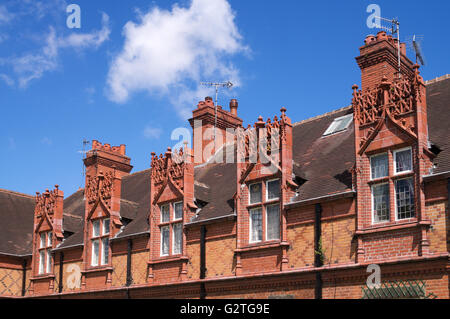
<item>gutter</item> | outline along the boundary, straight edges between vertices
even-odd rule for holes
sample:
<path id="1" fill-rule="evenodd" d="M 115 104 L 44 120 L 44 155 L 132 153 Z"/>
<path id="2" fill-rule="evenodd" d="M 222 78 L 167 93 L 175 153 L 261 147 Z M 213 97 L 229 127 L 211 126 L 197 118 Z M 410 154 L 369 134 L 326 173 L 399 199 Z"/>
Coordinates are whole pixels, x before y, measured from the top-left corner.
<path id="1" fill-rule="evenodd" d="M 285 207 L 289 209 L 310 204 L 313 204 L 317 202 L 321 202 L 321 203 L 337 199 L 344 198 L 351 198 L 355 196 L 356 195 L 356 191 L 351 190 L 353 191 L 341 192 L 343 193 L 332 194 L 314 198 L 299 201 L 286 204 L 285 203 Z"/>
<path id="2" fill-rule="evenodd" d="M 32 254 L 28 254 L 20 255 L 8 253 L 0 252 L 0 255 L 15 257 L 21 258 L 32 257 Z"/>
<path id="3" fill-rule="evenodd" d="M 235 218 L 238 216 L 234 213 L 229 215 L 212 218 L 199 221 L 189 222 L 191 223 L 186 223 L 185 226 L 192 226 L 208 224 L 213 223 L 220 220 L 225 219 L 230 219 L 230 220 Z"/>
<path id="4" fill-rule="evenodd" d="M 147 231 L 143 232 L 132 234 L 122 237 L 115 237 L 110 239 L 111 242 L 116 241 L 124 240 L 133 239 L 140 236 L 145 235 L 150 235 L 150 231 Z"/>
<path id="5" fill-rule="evenodd" d="M 72 248 L 78 247 L 82 247 L 84 246 L 83 242 L 82 244 L 77 244 L 64 247 L 57 247 L 52 250 L 53 251 L 60 251 Z"/>
<path id="6" fill-rule="evenodd" d="M 448 178 L 450 178 L 450 171 L 445 171 L 447 172 L 444 172 L 436 174 L 432 174 L 423 176 L 424 183 L 425 182 L 429 182 L 438 180 Z"/>

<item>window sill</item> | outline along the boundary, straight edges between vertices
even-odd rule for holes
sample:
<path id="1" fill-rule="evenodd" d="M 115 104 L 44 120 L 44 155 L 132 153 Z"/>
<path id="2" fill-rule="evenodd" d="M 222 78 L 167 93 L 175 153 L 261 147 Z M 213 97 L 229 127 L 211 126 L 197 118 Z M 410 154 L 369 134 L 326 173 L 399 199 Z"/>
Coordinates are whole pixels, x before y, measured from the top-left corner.
<path id="1" fill-rule="evenodd" d="M 407 219 L 409 220 L 401 221 L 389 222 L 377 224 L 355 232 L 355 235 L 362 235 L 375 233 L 380 232 L 384 232 L 404 229 L 417 227 L 422 226 L 430 226 L 432 222 L 428 221 L 424 221 L 418 222 L 417 219 Z"/>
<path id="2" fill-rule="evenodd" d="M 150 265 L 152 265 L 159 264 L 168 263 L 182 261 L 187 261 L 190 259 L 186 256 L 179 255 L 175 256 L 163 257 L 153 260 L 146 262 Z"/>
<path id="3" fill-rule="evenodd" d="M 415 174 L 414 173 L 413 171 L 410 171 L 406 172 L 397 173 L 391 177 L 393 178 L 391 179 L 395 180 L 411 177 Z"/>
<path id="4" fill-rule="evenodd" d="M 81 273 L 94 273 L 98 272 L 113 271 L 113 267 L 107 266 L 103 266 L 99 267 L 92 267 L 85 270 L 82 270 Z"/>
<path id="5" fill-rule="evenodd" d="M 53 274 L 41 274 L 43 275 L 38 275 L 31 278 L 29 279 L 34 281 L 38 280 L 53 279 L 55 279 L 55 275 Z"/>
<path id="6" fill-rule="evenodd" d="M 289 246 L 291 245 L 287 242 L 273 241 L 269 241 L 271 242 L 254 243 L 235 250 L 235 253 L 239 253 L 244 252 L 253 251 L 265 249 L 278 248 Z"/>

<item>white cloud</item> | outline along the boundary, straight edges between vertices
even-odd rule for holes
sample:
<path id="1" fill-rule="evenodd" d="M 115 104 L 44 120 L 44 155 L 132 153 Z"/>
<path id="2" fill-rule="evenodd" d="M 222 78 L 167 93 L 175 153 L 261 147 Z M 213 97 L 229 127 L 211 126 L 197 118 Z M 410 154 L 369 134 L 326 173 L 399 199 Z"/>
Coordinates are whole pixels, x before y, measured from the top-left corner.
<path id="1" fill-rule="evenodd" d="M 171 11 L 163 10 L 155 7 L 145 14 L 140 14 L 138 23 L 130 21 L 125 24 L 123 31 L 125 42 L 122 51 L 116 56 L 111 65 L 108 76 L 108 93 L 111 100 L 120 103 L 126 102 L 130 95 L 136 91 L 147 91 L 153 94 L 168 96 L 172 104 L 176 105 L 176 109 L 181 116 L 185 117 L 195 101 L 205 90 L 198 85 L 201 80 L 230 80 L 239 86 L 239 72 L 231 63 L 229 59 L 236 54 L 249 50 L 242 44 L 242 38 L 235 24 L 235 16 L 227 0 L 192 0 L 190 6 L 185 9 L 175 4 Z"/>
<path id="2" fill-rule="evenodd" d="M 13 86 L 14 84 L 14 80 L 7 75 L 2 73 L 1 75 L 0 73 L 0 79 L 4 82 L 9 86 Z"/>
<path id="3" fill-rule="evenodd" d="M 14 18 L 14 14 L 8 11 L 8 10 L 5 5 L 1 5 L 0 8 L 0 24 L 8 23 L 9 22 Z"/>
<path id="4" fill-rule="evenodd" d="M 62 36 L 58 37 L 54 28 L 50 26 L 50 31 L 46 37 L 44 46 L 35 52 L 25 54 L 19 57 L 13 57 L 0 59 L 0 65 L 11 65 L 16 76 L 20 87 L 26 87 L 31 80 L 41 78 L 45 72 L 54 71 L 59 65 L 59 56 L 60 50 L 70 48 L 80 50 L 88 48 L 97 49 L 104 41 L 108 40 L 110 32 L 109 23 L 109 16 L 103 12 L 102 17 L 102 29 L 88 33 L 73 33 L 66 37 Z"/>
<path id="5" fill-rule="evenodd" d="M 144 137 L 148 139 L 157 139 L 161 136 L 162 132 L 163 131 L 159 128 L 152 127 L 150 126 L 146 126 L 143 132 Z"/>
<path id="6" fill-rule="evenodd" d="M 111 32 L 108 26 L 109 24 L 109 17 L 106 13 L 102 13 L 102 29 L 91 33 L 79 34 L 81 33 L 73 33 L 67 37 L 59 39 L 59 47 L 69 47 L 81 49 L 88 48 L 93 48 L 97 49 L 102 43 L 109 39 L 110 32 Z"/>

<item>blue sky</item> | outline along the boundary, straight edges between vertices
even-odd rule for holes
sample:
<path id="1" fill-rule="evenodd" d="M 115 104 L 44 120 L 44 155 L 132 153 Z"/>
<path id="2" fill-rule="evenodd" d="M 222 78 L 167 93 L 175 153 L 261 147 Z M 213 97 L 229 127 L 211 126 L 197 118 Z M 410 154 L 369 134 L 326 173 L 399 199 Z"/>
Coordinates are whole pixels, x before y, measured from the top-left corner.
<path id="1" fill-rule="evenodd" d="M 368 4 L 379 4 L 383 17 L 399 17 L 403 42 L 414 34 L 422 35 L 427 65 L 421 69 L 426 80 L 450 73 L 448 15 L 450 5 L 449 1 L 301 1 L 293 0 L 271 1 L 241 0 L 148 1 L 138 0 L 78 0 L 71 2 L 60 0 L 3 0 L 0 4 L 0 187 L 30 194 L 58 184 L 67 196 L 83 186 L 81 153 L 83 139 L 95 139 L 115 145 L 126 144 L 136 172 L 150 167 L 150 152 L 160 153 L 177 142 L 171 140 L 171 132 L 178 127 L 189 127 L 186 117 L 202 96 L 213 95 L 212 91 L 198 85 L 201 80 L 232 80 L 238 86 L 219 96 L 219 104 L 227 106 L 230 98 L 239 99 L 239 113 L 245 124 L 254 122 L 260 114 L 265 118 L 278 114 L 283 105 L 294 122 L 349 105 L 351 101 L 351 85 L 360 82 L 360 72 L 354 59 L 366 35 L 377 32 L 366 25 Z M 81 29 L 68 29 L 66 8 L 72 2 L 81 7 Z"/>

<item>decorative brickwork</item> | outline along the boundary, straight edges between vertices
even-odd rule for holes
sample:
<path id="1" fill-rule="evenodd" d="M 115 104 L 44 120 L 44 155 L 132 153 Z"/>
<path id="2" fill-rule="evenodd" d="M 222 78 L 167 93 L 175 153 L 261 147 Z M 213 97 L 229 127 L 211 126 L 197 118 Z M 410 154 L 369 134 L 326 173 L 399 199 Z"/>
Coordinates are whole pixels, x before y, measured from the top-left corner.
<path id="1" fill-rule="evenodd" d="M 194 202 L 194 168 L 192 151 L 186 147 L 174 152 L 169 148 L 165 154 L 158 157 L 152 152 L 151 209 L 149 219 L 152 235 L 149 242 L 150 250 L 148 279 L 149 283 L 158 282 L 170 282 L 187 279 L 187 265 L 188 261 L 186 232 L 184 228 L 184 223 L 193 217 L 197 208 Z M 175 237 L 176 227 L 182 227 L 180 237 L 177 243 L 179 246 L 175 250 Z M 166 238 L 167 242 L 162 243 L 162 230 L 167 231 Z M 163 209 L 168 214 L 166 221 L 163 217 Z M 181 211 L 176 211 L 178 202 Z M 163 248 L 167 250 L 163 254 Z"/>

